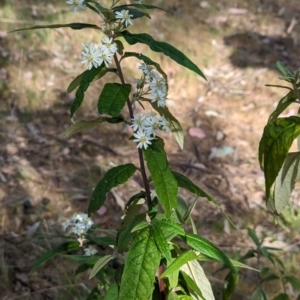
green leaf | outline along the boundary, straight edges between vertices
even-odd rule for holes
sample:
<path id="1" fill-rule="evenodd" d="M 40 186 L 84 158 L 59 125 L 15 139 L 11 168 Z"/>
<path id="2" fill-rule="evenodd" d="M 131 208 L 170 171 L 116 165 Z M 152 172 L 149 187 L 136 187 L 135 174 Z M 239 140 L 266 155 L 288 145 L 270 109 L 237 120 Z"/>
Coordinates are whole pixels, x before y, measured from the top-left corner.
<path id="1" fill-rule="evenodd" d="M 67 139 L 76 133 L 80 132 L 84 132 L 89 130 L 98 125 L 106 121 L 106 118 L 102 117 L 96 118 L 98 119 L 88 121 L 84 120 L 80 120 L 76 121 L 65 130 L 62 135 Z"/>
<path id="2" fill-rule="evenodd" d="M 157 196 L 165 211 L 167 218 L 169 218 L 171 214 L 172 209 L 175 209 L 177 205 L 177 197 L 178 188 L 177 183 L 169 167 L 165 151 L 155 141 L 145 150 L 143 149 L 148 168 L 152 177 L 155 189 Z"/>
<path id="3" fill-rule="evenodd" d="M 90 256 L 82 255 L 62 255 L 62 257 L 64 257 L 68 259 L 76 262 L 81 264 L 94 265 L 101 257 L 97 255 Z"/>
<path id="4" fill-rule="evenodd" d="M 179 187 L 183 188 L 200 197 L 204 197 L 205 198 L 211 202 L 217 207 L 230 223 L 234 228 L 236 228 L 234 224 L 223 210 L 218 202 L 211 196 L 196 185 L 188 178 L 184 175 L 180 173 L 173 171 L 172 172 L 177 182 Z"/>
<path id="5" fill-rule="evenodd" d="M 300 133 L 300 117 L 293 117 L 283 118 L 279 118 L 274 122 L 268 123 L 265 127 L 263 135 L 260 142 L 259 149 L 259 160 L 261 168 L 264 170 L 265 177 L 266 197 L 267 203 L 270 195 L 270 190 L 282 166 L 290 148 L 294 140 Z"/>
<path id="6" fill-rule="evenodd" d="M 83 76 L 88 70 L 85 71 L 77 76 L 69 85 L 67 89 L 67 93 L 70 93 L 79 86 Z M 95 81 L 103 77 L 106 73 L 110 72 L 117 73 L 117 69 L 115 68 L 109 68 L 103 67 L 99 73 L 97 74 L 93 80 L 94 81 Z"/>
<path id="7" fill-rule="evenodd" d="M 113 238 L 104 236 L 105 237 L 95 237 L 88 235 L 85 237 L 91 242 L 97 245 L 104 246 L 102 247 L 115 246 L 116 244 L 116 237 Z"/>
<path id="8" fill-rule="evenodd" d="M 269 199 L 269 204 L 268 208 L 271 209 L 271 206 L 279 215 L 287 205 L 296 182 L 300 180 L 300 152 L 295 153 L 289 153 L 286 158 L 276 178 L 275 182 L 274 189 L 271 195 L 271 199 Z"/>
<path id="9" fill-rule="evenodd" d="M 93 24 L 81 23 L 72 23 L 68 24 L 58 24 L 42 25 L 38 25 L 30 27 L 18 29 L 16 29 L 10 32 L 10 33 L 15 32 L 28 30 L 43 29 L 53 29 L 58 28 L 69 27 L 74 30 L 78 30 L 86 28 L 90 28 L 95 29 L 102 30 L 101 28 Z"/>
<path id="10" fill-rule="evenodd" d="M 138 198 L 136 199 L 129 204 L 131 205 L 127 205 L 123 215 L 122 218 L 123 219 L 122 224 L 120 230 L 121 230 L 126 227 L 129 223 L 131 223 L 134 218 L 139 214 L 141 208 L 145 202 L 145 199 L 143 198 Z"/>
<path id="11" fill-rule="evenodd" d="M 282 293 L 278 295 L 272 300 L 291 300 L 287 294 L 283 293 Z"/>
<path id="12" fill-rule="evenodd" d="M 107 22 L 111 21 L 115 19 L 115 15 L 114 15 L 113 11 L 101 5 L 96 1 L 88 1 L 95 5 L 97 11 L 103 15 Z M 86 5 L 93 10 L 94 10 L 92 6 L 88 4 Z"/>
<path id="13" fill-rule="evenodd" d="M 56 248 L 52 250 L 47 252 L 40 257 L 34 264 L 31 268 L 29 272 L 30 273 L 31 273 L 37 269 L 41 264 L 49 260 L 58 254 L 62 252 L 66 252 L 78 249 L 79 247 L 79 243 L 74 241 L 70 241 L 72 242 L 67 242 L 60 245 Z"/>
<path id="14" fill-rule="evenodd" d="M 280 277 L 275 274 L 271 274 L 265 277 L 261 280 L 261 283 L 266 282 L 277 280 L 280 280 Z"/>
<path id="15" fill-rule="evenodd" d="M 152 105 L 152 107 L 161 115 L 159 116 L 164 116 L 168 122 L 169 126 L 170 129 L 181 149 L 183 149 L 184 139 L 183 130 L 179 122 L 170 112 L 167 107 L 158 107 L 156 102 L 147 101 Z"/>
<path id="16" fill-rule="evenodd" d="M 108 262 L 115 258 L 113 255 L 107 255 L 102 257 L 96 262 L 96 263 L 92 269 L 91 273 L 89 277 L 89 279 L 93 278 Z"/>
<path id="17" fill-rule="evenodd" d="M 126 225 L 128 226 L 122 227 L 119 231 L 117 241 L 117 249 L 119 253 L 123 252 L 127 249 L 129 244 L 134 237 L 136 233 L 137 230 L 134 230 L 139 224 L 144 223 L 146 216 L 145 212 L 144 214 L 137 215 L 131 222 Z"/>
<path id="18" fill-rule="evenodd" d="M 116 12 L 120 12 L 125 9 L 126 10 L 128 11 L 131 16 L 131 19 L 135 19 L 143 17 L 147 17 L 147 18 L 151 19 L 150 15 L 149 14 L 127 6 L 123 6 L 119 7 L 120 6 L 113 8 L 113 12 L 116 13 Z"/>
<path id="19" fill-rule="evenodd" d="M 194 298 L 190 296 L 186 295 L 178 295 L 179 300 L 194 300 Z"/>
<path id="20" fill-rule="evenodd" d="M 134 227 L 131 231 L 131 233 L 133 233 L 137 231 L 141 230 L 149 226 L 149 223 L 145 221 L 143 221 L 141 222 Z"/>
<path id="21" fill-rule="evenodd" d="M 208 240 L 204 238 L 191 233 L 187 233 L 186 232 L 185 237 L 182 237 L 188 245 L 189 245 L 194 249 L 208 256 L 209 257 L 213 258 L 220 262 L 221 262 L 226 266 L 231 269 L 233 273 L 236 273 L 236 270 L 229 258 L 218 248 L 209 241 Z"/>
<path id="22" fill-rule="evenodd" d="M 261 244 L 254 230 L 250 228 L 247 228 L 248 234 L 250 238 L 251 236 L 251 238 L 257 247 L 260 247 Z"/>
<path id="23" fill-rule="evenodd" d="M 104 64 L 103 63 L 100 67 L 96 68 L 93 67 L 91 70 L 86 70 L 83 75 L 79 86 L 77 90 L 75 95 L 75 99 L 72 105 L 70 110 L 71 116 L 72 117 L 75 112 L 81 105 L 83 101 L 85 92 L 88 88 L 90 84 L 99 73 L 102 69 Z"/>
<path id="24" fill-rule="evenodd" d="M 148 57 L 140 53 L 132 52 L 125 52 L 121 59 L 122 60 L 129 57 L 135 57 L 138 59 L 142 60 L 145 64 L 154 66 L 161 75 L 162 75 L 166 82 L 168 82 L 168 79 L 166 73 L 161 69 L 160 65 L 152 60 Z"/>
<path id="25" fill-rule="evenodd" d="M 184 222 L 185 222 L 189 219 L 191 220 L 192 225 L 193 225 L 193 221 L 192 218 L 190 219 L 191 215 L 193 211 L 195 208 L 196 204 L 198 200 L 198 198 L 196 198 L 192 204 L 191 204 L 183 218 Z"/>
<path id="26" fill-rule="evenodd" d="M 195 295 L 195 299 L 214 300 L 214 296 L 211 285 L 206 276 L 203 269 L 197 260 L 192 260 L 183 265 L 180 269 L 182 274 L 191 292 Z"/>
<path id="27" fill-rule="evenodd" d="M 231 263 L 232 261 L 233 266 L 239 268 L 243 268 L 251 270 L 258 272 L 260 272 L 259 270 L 251 267 L 238 261 L 230 259 Z"/>
<path id="28" fill-rule="evenodd" d="M 177 197 L 177 202 L 178 200 L 176 211 L 178 217 L 181 223 L 185 223 L 184 218 L 189 209 L 189 208 L 186 202 L 182 197 L 178 196 Z"/>
<path id="29" fill-rule="evenodd" d="M 290 92 L 279 101 L 275 110 L 270 116 L 268 122 L 274 122 L 285 109 L 290 105 L 295 102 L 297 98 L 294 91 L 292 89 Z"/>
<path id="30" fill-rule="evenodd" d="M 118 294 L 119 292 L 119 288 L 117 283 L 113 283 L 115 284 L 112 284 L 107 292 L 104 297 L 103 300 L 119 300 Z"/>
<path id="31" fill-rule="evenodd" d="M 281 61 L 277 61 L 276 64 L 276 66 L 279 70 L 285 77 L 289 77 L 294 78 L 293 72 L 292 74 L 284 65 Z"/>
<path id="32" fill-rule="evenodd" d="M 289 282 L 292 286 L 292 287 L 298 291 L 300 291 L 300 280 L 293 276 L 284 276 L 285 281 Z"/>
<path id="33" fill-rule="evenodd" d="M 176 292 L 171 291 L 168 295 L 167 298 L 167 300 L 179 300 L 179 298 Z"/>
<path id="34" fill-rule="evenodd" d="M 185 233 L 185 232 L 181 225 L 180 225 L 172 220 L 168 219 L 164 219 L 158 220 L 159 219 L 154 219 L 153 221 L 153 225 L 159 227 L 163 232 L 163 233 L 167 239 L 167 240 L 171 240 L 174 236 L 179 235 L 184 235 Z M 171 238 L 167 238 L 171 236 Z"/>
<path id="35" fill-rule="evenodd" d="M 154 239 L 157 246 L 157 247 L 161 253 L 166 259 L 169 263 L 172 259 L 172 257 L 171 255 L 169 246 L 167 241 L 163 234 L 162 230 L 159 227 L 155 226 L 151 226 L 153 227 L 150 227 L 150 231 Z"/>
<path id="36" fill-rule="evenodd" d="M 155 275 L 159 266 L 161 256 L 159 251 L 152 236 L 151 236 L 149 228 L 147 228 L 137 233 L 137 234 L 131 246 L 126 258 L 123 276 L 120 287 L 119 300 L 129 300 L 127 299 L 135 300 L 148 299 L 150 296 L 154 287 Z"/>
<path id="37" fill-rule="evenodd" d="M 187 68 L 196 73 L 205 79 L 206 79 L 204 75 L 200 69 L 188 58 L 180 51 L 171 45 L 165 42 L 160 42 L 155 40 L 149 35 L 144 33 L 140 34 L 133 34 L 126 30 L 121 32 L 122 35 L 129 44 L 133 45 L 137 43 L 142 43 L 148 45 L 152 51 L 161 52 L 172 59 L 179 64 Z"/>
<path id="38" fill-rule="evenodd" d="M 96 286 L 87 297 L 86 300 L 102 300 L 102 297 L 100 292 Z"/>
<path id="39" fill-rule="evenodd" d="M 234 274 L 231 272 L 230 272 L 226 275 L 225 280 L 224 288 L 222 290 L 222 292 L 223 300 L 230 300 L 234 292 L 237 285 L 239 279 L 239 275 L 238 273 Z"/>
<path id="40" fill-rule="evenodd" d="M 161 279 L 168 276 L 185 264 L 189 261 L 197 259 L 197 253 L 196 255 L 194 251 L 189 250 L 184 252 L 175 259 L 160 276 L 160 280 Z"/>
<path id="41" fill-rule="evenodd" d="M 88 211 L 89 216 L 93 212 L 97 211 L 103 204 L 106 198 L 106 194 L 113 188 L 127 181 L 135 172 L 137 168 L 133 164 L 129 163 L 130 164 L 121 165 L 113 168 L 108 171 L 99 182 L 93 192 L 92 197 L 89 204 Z"/>
<path id="42" fill-rule="evenodd" d="M 250 298 L 250 300 L 268 300 L 264 292 L 259 287 L 258 286 L 252 294 Z"/>
<path id="43" fill-rule="evenodd" d="M 99 97 L 98 104 L 98 110 L 100 114 L 105 114 L 105 113 L 113 116 L 116 117 L 120 115 L 121 111 L 125 105 L 131 91 L 131 85 L 129 84 L 124 84 L 124 85 L 117 83 L 106 83 Z"/>
<path id="44" fill-rule="evenodd" d="M 127 8 L 131 6 L 136 7 L 142 9 L 157 9 L 167 12 L 167 11 L 162 8 L 152 5 L 148 4 L 126 4 L 128 5 L 123 5 L 115 7 L 114 9 L 118 8 L 120 10 L 125 9 L 129 9 Z"/>

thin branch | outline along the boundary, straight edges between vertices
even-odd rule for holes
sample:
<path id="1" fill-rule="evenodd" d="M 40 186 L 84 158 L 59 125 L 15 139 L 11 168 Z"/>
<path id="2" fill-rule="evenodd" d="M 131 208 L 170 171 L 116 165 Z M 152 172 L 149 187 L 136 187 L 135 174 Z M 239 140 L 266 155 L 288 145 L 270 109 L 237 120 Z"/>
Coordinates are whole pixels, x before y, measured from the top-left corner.
<path id="1" fill-rule="evenodd" d="M 148 208 L 150 208 L 151 202 L 151 197 L 149 183 L 147 179 L 147 176 L 144 161 L 143 153 L 141 149 L 138 149 L 139 158 L 140 164 L 141 174 L 143 179 L 145 191 L 146 193 L 146 199 L 148 206 Z M 125 82 L 122 70 L 118 59 L 116 54 L 114 54 L 114 58 L 118 73 L 119 76 L 122 84 L 125 84 Z M 133 110 L 132 105 L 129 98 L 127 100 L 127 105 L 129 112 L 130 118 L 132 119 L 134 118 L 133 114 Z"/>

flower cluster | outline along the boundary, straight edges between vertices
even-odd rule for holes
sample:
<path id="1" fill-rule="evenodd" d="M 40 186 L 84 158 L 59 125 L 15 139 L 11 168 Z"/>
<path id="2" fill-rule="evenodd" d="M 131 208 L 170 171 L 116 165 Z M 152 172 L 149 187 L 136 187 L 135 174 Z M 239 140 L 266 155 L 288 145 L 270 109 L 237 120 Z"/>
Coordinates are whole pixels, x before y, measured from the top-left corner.
<path id="1" fill-rule="evenodd" d="M 80 237 L 84 236 L 87 232 L 92 226 L 94 224 L 92 220 L 88 216 L 87 214 L 81 213 L 76 213 L 78 214 L 74 214 L 71 218 L 66 220 L 62 225 L 64 231 L 68 231 L 67 230 L 76 235 Z"/>
<path id="2" fill-rule="evenodd" d="M 80 9 L 85 9 L 86 6 L 84 2 L 86 1 L 83 0 L 69 0 L 65 2 L 69 5 L 70 5 L 73 10 L 74 14 L 75 13 Z"/>
<path id="3" fill-rule="evenodd" d="M 93 43 L 89 43 L 83 44 L 82 59 L 82 63 L 86 65 L 88 70 L 92 69 L 93 65 L 96 69 L 98 67 L 104 62 L 105 66 L 108 67 L 108 66 L 112 61 L 112 56 L 117 52 L 118 48 L 116 43 L 114 43 L 113 39 L 108 37 L 104 37 L 103 39 L 102 37 L 102 44 L 99 46 Z"/>
<path id="4" fill-rule="evenodd" d="M 157 72 L 153 66 L 142 63 L 139 67 L 142 71 L 145 77 L 145 82 L 149 87 L 151 95 L 151 102 L 157 102 L 157 106 L 160 107 L 165 107 L 166 105 L 167 91 L 167 83 L 165 79 Z"/>
<path id="5" fill-rule="evenodd" d="M 136 148 L 143 148 L 147 149 L 148 145 L 150 145 L 152 140 L 155 139 L 156 135 L 159 130 L 169 132 L 170 130 L 168 122 L 164 116 L 158 118 L 155 113 L 148 114 L 134 115 L 131 126 L 134 131 L 134 142 L 138 143 Z"/>

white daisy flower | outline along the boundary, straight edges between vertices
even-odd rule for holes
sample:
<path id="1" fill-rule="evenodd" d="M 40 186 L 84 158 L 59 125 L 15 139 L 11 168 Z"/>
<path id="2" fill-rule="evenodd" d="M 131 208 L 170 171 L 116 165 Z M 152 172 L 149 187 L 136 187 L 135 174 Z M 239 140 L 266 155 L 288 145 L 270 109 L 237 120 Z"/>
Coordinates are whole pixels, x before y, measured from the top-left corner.
<path id="1" fill-rule="evenodd" d="M 74 14 L 75 13 L 80 9 L 85 9 L 86 6 L 84 2 L 86 1 L 83 0 L 69 0 L 65 2 L 69 5 L 70 5 L 73 10 Z"/>
<path id="2" fill-rule="evenodd" d="M 157 102 L 158 106 L 160 107 L 164 107 L 165 105 L 166 99 L 166 95 L 163 91 L 159 90 L 155 90 L 157 91 L 151 91 L 151 102 Z"/>
<path id="3" fill-rule="evenodd" d="M 118 50 L 117 44 L 113 42 L 113 38 L 105 37 L 103 38 L 102 39 L 102 46 L 101 44 L 100 48 L 102 51 L 112 55 Z"/>
<path id="4" fill-rule="evenodd" d="M 108 67 L 109 64 L 112 63 L 112 54 L 110 52 L 104 51 L 102 50 L 100 54 L 100 62 L 101 60 L 100 66 L 102 63 L 103 62 L 104 62 L 106 67 Z"/>
<path id="5" fill-rule="evenodd" d="M 132 140 L 137 143 L 137 148 L 142 148 L 147 149 L 149 144 L 150 146 L 151 144 L 151 140 L 155 139 L 154 138 L 150 136 L 142 130 L 138 130 L 135 134 L 134 132 L 134 138 L 136 139 Z"/>
<path id="6" fill-rule="evenodd" d="M 84 249 L 84 251 L 86 256 L 91 256 L 97 254 L 97 250 L 92 246 L 90 246 Z"/>
<path id="7" fill-rule="evenodd" d="M 91 70 L 93 66 L 96 68 L 101 65 L 102 61 L 100 55 L 101 55 L 101 51 L 100 50 L 96 48 L 95 44 L 91 43 L 85 43 L 87 44 L 83 44 L 82 59 L 81 63 L 86 64 L 88 70 Z"/>
<path id="8" fill-rule="evenodd" d="M 122 24 L 125 24 L 125 28 L 126 27 L 130 25 L 133 25 L 133 20 L 130 18 L 134 16 L 132 15 L 130 15 L 128 10 L 123 10 L 120 12 L 115 12 L 115 15 L 116 19 L 120 19 Z"/>
<path id="9" fill-rule="evenodd" d="M 152 91 L 156 91 L 159 90 L 165 93 L 166 93 L 167 89 L 166 85 L 166 81 L 162 78 L 160 76 L 160 79 L 158 80 L 151 81 L 149 84 L 149 86 Z"/>
<path id="10" fill-rule="evenodd" d="M 141 115 L 134 115 L 134 119 L 133 117 L 131 126 L 133 129 L 133 131 L 136 131 L 140 129 L 143 129 L 143 123 L 145 119 L 145 117 L 142 113 Z"/>

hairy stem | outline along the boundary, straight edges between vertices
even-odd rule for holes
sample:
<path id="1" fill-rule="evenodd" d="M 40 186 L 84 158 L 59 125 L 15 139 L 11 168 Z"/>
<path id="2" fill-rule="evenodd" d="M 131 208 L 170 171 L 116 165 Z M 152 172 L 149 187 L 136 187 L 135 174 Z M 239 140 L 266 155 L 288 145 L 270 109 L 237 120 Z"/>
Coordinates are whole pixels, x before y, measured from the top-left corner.
<path id="1" fill-rule="evenodd" d="M 140 168 L 144 185 L 145 190 L 146 194 L 146 199 L 148 206 L 149 209 L 151 204 L 151 199 L 149 183 L 147 179 L 147 176 L 144 161 L 143 153 L 141 149 L 138 149 L 139 158 L 140 164 Z M 122 84 L 125 84 L 124 76 L 121 68 L 120 63 L 118 59 L 116 54 L 114 54 L 114 60 L 117 68 L 118 74 L 120 78 Z M 133 116 L 133 110 L 132 105 L 129 98 L 127 100 L 127 105 L 129 112 L 130 117 L 132 120 Z"/>

